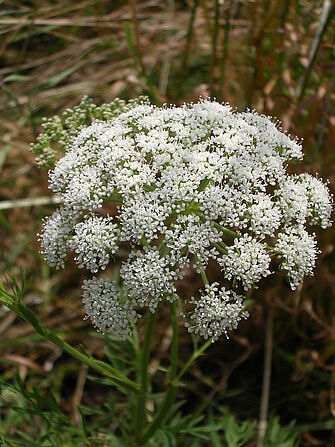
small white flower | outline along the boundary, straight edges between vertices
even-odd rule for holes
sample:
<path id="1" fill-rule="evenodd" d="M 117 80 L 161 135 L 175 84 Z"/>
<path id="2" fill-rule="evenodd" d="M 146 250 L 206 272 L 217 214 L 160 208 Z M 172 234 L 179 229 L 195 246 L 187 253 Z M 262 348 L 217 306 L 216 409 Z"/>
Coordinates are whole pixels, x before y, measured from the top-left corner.
<path id="1" fill-rule="evenodd" d="M 240 190 L 235 187 L 226 184 L 222 186 L 218 185 L 209 185 L 203 192 L 199 193 L 198 198 L 200 209 L 210 218 L 214 220 L 218 219 L 221 225 L 229 227 L 246 228 L 247 224 L 249 220 L 248 213 L 249 208 L 247 203 L 251 200 L 249 192 Z"/>
<path id="2" fill-rule="evenodd" d="M 250 215 L 250 227 L 253 232 L 258 236 L 262 238 L 268 235 L 273 237 L 276 229 L 277 230 L 281 223 L 281 219 L 282 215 L 280 209 L 272 202 L 271 197 L 264 193 L 259 193 L 253 197 L 253 202 L 251 206 L 249 211 Z"/>
<path id="3" fill-rule="evenodd" d="M 60 268 L 65 266 L 64 261 L 67 255 L 67 243 L 75 223 L 75 219 L 67 209 L 61 208 L 54 212 L 51 216 L 44 219 L 42 233 L 38 235 L 41 243 L 41 251 L 49 265 L 52 267 Z"/>
<path id="4" fill-rule="evenodd" d="M 218 260 L 223 268 L 224 276 L 228 279 L 236 278 L 237 280 L 241 281 L 245 290 L 248 290 L 262 278 L 271 274 L 269 267 L 271 259 L 266 250 L 266 246 L 245 233 L 242 237 L 234 239 L 234 245 L 228 247 L 227 252 L 228 253 Z"/>
<path id="5" fill-rule="evenodd" d="M 116 338 L 124 339 L 127 335 L 131 335 L 133 331 L 133 325 L 136 323 L 138 316 L 136 312 L 132 307 L 130 302 L 124 298 L 111 282 L 105 279 L 98 279 L 94 277 L 90 279 L 83 282 L 83 303 L 85 307 L 86 313 L 96 328 L 103 333 L 111 332 Z"/>
<path id="6" fill-rule="evenodd" d="M 208 220 L 202 222 L 199 216 L 191 215 L 180 215 L 167 231 L 165 233 L 165 240 L 166 246 L 170 249 L 169 256 L 173 258 L 177 262 L 178 258 L 182 258 L 183 253 L 189 253 L 195 255 L 198 261 L 202 266 L 206 266 L 211 257 L 216 257 L 217 251 L 213 248 L 213 244 L 221 240 L 222 234 L 214 226 L 212 222 Z"/>
<path id="7" fill-rule="evenodd" d="M 132 197 L 123 203 L 120 215 L 121 235 L 121 239 L 126 241 L 130 240 L 134 242 L 140 242 L 143 236 L 144 236 L 148 244 L 166 229 L 165 222 L 171 212 L 171 206 L 167 203 L 161 203 L 154 191 L 142 195 L 138 194 L 136 197 Z"/>
<path id="8" fill-rule="evenodd" d="M 160 302 L 164 299 L 171 301 L 178 298 L 174 281 L 180 277 L 177 272 L 171 269 L 168 257 L 161 257 L 157 247 L 144 247 L 143 251 L 133 251 L 129 256 L 128 260 L 122 265 L 120 275 L 123 281 L 124 289 L 130 300 L 136 302 L 137 305 L 148 307 L 153 312 L 157 307 Z"/>
<path id="9" fill-rule="evenodd" d="M 283 222 L 286 224 L 296 223 L 299 225 L 304 225 L 306 221 L 308 201 L 306 187 L 304 183 L 300 182 L 297 176 L 283 178 L 278 189 L 275 192 L 275 196 L 278 197 L 279 202 L 279 206 L 282 212 L 283 218 Z"/>
<path id="10" fill-rule="evenodd" d="M 320 225 L 324 229 L 332 225 L 331 218 L 331 214 L 333 210 L 333 199 L 326 185 L 319 179 L 307 174 L 302 174 L 300 177 L 301 181 L 306 185 L 308 205 L 307 208 L 308 216 L 312 225 Z"/>
<path id="11" fill-rule="evenodd" d="M 228 337 L 228 330 L 236 329 L 239 321 L 243 318 L 247 318 L 249 314 L 243 310 L 243 299 L 233 291 L 227 291 L 223 286 L 220 290 L 217 282 L 210 285 L 206 285 L 204 294 L 203 292 L 199 300 L 192 298 L 191 302 L 196 306 L 191 314 L 189 320 L 184 323 L 188 330 L 193 333 L 198 334 L 206 339 L 210 337 L 214 343 L 220 336 L 224 334 Z"/>
<path id="12" fill-rule="evenodd" d="M 302 281 L 304 277 L 308 275 L 312 276 L 318 252 L 316 242 L 313 236 L 309 234 L 301 227 L 288 227 L 278 235 L 278 240 L 275 249 L 279 251 L 281 254 L 282 259 L 281 268 L 285 270 L 292 290 L 295 290 Z"/>
<path id="13" fill-rule="evenodd" d="M 75 252 L 76 254 L 75 260 L 77 261 L 80 268 L 86 267 L 89 270 L 93 272 L 97 272 L 99 268 L 105 269 L 110 260 L 110 256 L 118 250 L 117 239 L 118 241 L 118 236 L 117 225 L 113 223 L 113 219 L 109 217 L 105 218 L 97 216 L 93 216 L 88 218 L 74 227 L 74 234 L 68 243 L 69 248 Z"/>

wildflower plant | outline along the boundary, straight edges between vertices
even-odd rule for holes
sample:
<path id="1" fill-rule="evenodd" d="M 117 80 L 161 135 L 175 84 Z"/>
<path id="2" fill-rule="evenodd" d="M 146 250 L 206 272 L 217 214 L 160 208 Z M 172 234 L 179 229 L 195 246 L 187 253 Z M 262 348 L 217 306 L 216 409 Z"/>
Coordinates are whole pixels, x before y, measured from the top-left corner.
<path id="1" fill-rule="evenodd" d="M 68 252 L 72 252 L 76 264 L 90 273 L 83 285 L 83 301 L 87 315 L 98 330 L 123 340 L 132 336 L 138 319 L 148 310 L 138 380 L 135 384 L 117 376 L 116 381 L 141 390 L 137 405 L 136 427 L 137 445 L 145 445 L 163 423 L 173 402 L 179 382 L 190 365 L 212 342 L 236 329 L 240 320 L 248 317 L 244 292 L 259 285 L 263 278 L 272 276 L 278 268 L 284 271 L 291 289 L 296 289 L 306 275 L 313 274 L 318 251 L 313 226 L 330 227 L 333 201 L 327 185 L 320 179 L 307 174 L 289 174 L 288 167 L 303 159 L 301 143 L 282 131 L 278 123 L 253 111 L 239 113 L 226 104 L 205 100 L 181 106 L 154 106 L 144 98 L 126 103 L 120 100 L 98 107 L 85 97 L 79 106 L 65 112 L 63 117 L 44 121 L 44 132 L 32 146 L 39 164 L 49 168 L 50 189 L 61 197 L 61 207 L 44 220 L 40 240 L 43 254 L 51 267 L 64 268 Z M 146 397 L 149 388 L 148 365 L 151 340 L 157 311 L 164 301 L 170 310 L 173 328 L 171 351 L 170 385 L 160 409 L 151 423 L 146 420 Z M 181 371 L 177 373 L 177 308 L 189 332 L 207 339 L 193 354 Z M 179 285 L 188 269 L 192 269 L 202 278 L 203 286 L 193 297 L 180 297 Z M 214 262 L 221 268 L 224 285 L 216 282 L 210 284 L 208 272 Z M 111 280 L 108 268 L 115 265 L 118 272 L 118 280 Z"/>
<path id="2" fill-rule="evenodd" d="M 92 115 L 92 122 L 86 124 L 79 113 L 67 113 L 64 126 L 56 119 L 44 125 L 51 141 L 58 141 L 66 152 L 49 172 L 50 188 L 61 197 L 62 207 L 45 220 L 40 238 L 43 252 L 48 263 L 56 268 L 63 267 L 68 250 L 72 251 L 78 266 L 97 275 L 113 262 L 119 248 L 129 247 L 129 252 L 120 269 L 120 283 L 116 285 L 108 280 L 93 276 L 84 283 L 84 302 L 87 314 L 98 329 L 104 332 L 109 331 L 121 338 L 129 334 L 136 319 L 136 310 L 143 307 L 154 313 L 162 301 L 173 302 L 178 300 L 176 281 L 182 280 L 186 268 L 193 268 L 203 277 L 204 287 L 197 299 L 193 298 L 194 312 L 185 318 L 188 330 L 214 340 L 237 325 L 238 321 L 248 315 L 243 308 L 241 296 L 216 284 L 209 285 L 205 272 L 211 259 L 218 263 L 224 278 L 240 284 L 246 290 L 256 286 L 262 279 L 274 273 L 274 267 L 270 267 L 272 258 L 277 258 L 280 268 L 286 272 L 291 288 L 295 289 L 306 275 L 313 274 L 317 252 L 315 236 L 306 231 L 311 225 L 330 226 L 332 200 L 327 187 L 321 180 L 308 174 L 292 175 L 287 173 L 288 164 L 302 159 L 301 143 L 286 134 L 269 118 L 250 111 L 238 113 L 228 105 L 206 100 L 180 107 L 156 107 L 144 99 L 121 107 L 105 106 L 99 111 L 84 98 L 84 109 Z M 41 150 L 39 142 L 32 146 L 39 155 L 38 161 L 43 164 L 54 160 L 49 148 Z M 69 125 L 70 116 L 76 122 Z"/>

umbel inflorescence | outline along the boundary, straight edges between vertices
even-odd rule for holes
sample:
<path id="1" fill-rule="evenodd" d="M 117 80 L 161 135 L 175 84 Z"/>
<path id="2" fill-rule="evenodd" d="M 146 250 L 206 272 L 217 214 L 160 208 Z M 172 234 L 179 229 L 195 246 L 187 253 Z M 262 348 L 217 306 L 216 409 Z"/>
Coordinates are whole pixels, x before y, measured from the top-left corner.
<path id="1" fill-rule="evenodd" d="M 62 198 L 62 205 L 52 216 L 45 219 L 41 236 L 42 250 L 50 266 L 63 267 L 68 250 L 72 251 L 79 266 L 94 273 L 83 285 L 83 300 L 87 314 L 98 329 L 122 337 L 131 334 L 140 307 L 148 307 L 153 313 L 162 301 L 178 300 L 176 281 L 182 279 L 186 268 L 194 268 L 201 276 L 205 285 L 197 296 L 189 301 L 194 308 L 185 320 L 189 331 L 214 340 L 236 326 L 239 320 L 247 317 L 242 296 L 236 293 L 238 284 L 246 291 L 255 286 L 261 279 L 274 273 L 275 265 L 285 271 L 291 288 L 295 289 L 307 274 L 312 276 L 318 251 L 314 234 L 307 230 L 315 224 L 327 229 L 331 224 L 332 200 L 328 188 L 320 179 L 307 174 L 289 175 L 286 171 L 288 164 L 302 159 L 301 143 L 286 134 L 269 118 L 251 111 L 239 114 L 228 105 L 208 100 L 176 107 L 157 107 L 142 99 L 127 104 L 119 100 L 99 108 L 85 98 L 79 107 L 66 112 L 63 120 L 56 118 L 45 123 L 45 131 L 32 148 L 39 156 L 39 162 L 50 165 L 58 158 L 52 144 L 57 143 L 66 151 L 49 172 L 50 188 Z M 223 278 L 232 282 L 230 288 L 221 287 L 218 283 L 208 284 L 206 272 L 209 262 L 216 262 L 221 268 Z M 98 274 L 115 261 L 120 250 L 127 255 L 120 268 L 118 283 Z"/>

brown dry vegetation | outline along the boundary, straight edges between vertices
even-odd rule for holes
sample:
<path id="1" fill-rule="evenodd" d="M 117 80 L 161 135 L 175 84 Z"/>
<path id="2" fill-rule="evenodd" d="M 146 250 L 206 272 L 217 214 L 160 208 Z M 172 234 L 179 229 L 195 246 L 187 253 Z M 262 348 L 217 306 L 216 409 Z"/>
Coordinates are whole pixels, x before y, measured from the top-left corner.
<path id="1" fill-rule="evenodd" d="M 49 196 L 46 173 L 36 167 L 28 146 L 39 132 L 41 117 L 56 114 L 78 103 L 83 95 L 91 96 L 96 103 L 108 102 L 117 97 L 128 99 L 146 93 L 155 103 L 195 101 L 201 96 L 213 96 L 240 109 L 248 107 L 278 117 L 285 129 L 304 139 L 305 158 L 302 169 L 329 179 L 331 190 L 335 192 L 335 92 L 334 3 L 308 0 L 221 0 L 163 0 L 120 1 L 94 0 L 46 0 L 42 1 L 4 0 L 0 12 L 0 122 L 1 134 L 0 157 L 0 197 L 2 201 Z M 315 277 L 307 280 L 296 292 L 291 292 L 283 279 L 265 281 L 263 287 L 254 292 L 250 318 L 229 339 L 216 343 L 193 368 L 187 377 L 187 387 L 179 397 L 186 400 L 185 412 L 208 399 L 217 407 L 227 405 L 241 419 L 258 417 L 263 369 L 266 317 L 274 308 L 273 349 L 273 369 L 269 410 L 279 415 L 283 424 L 296 419 L 304 446 L 333 446 L 335 430 L 335 271 L 334 228 L 318 234 L 322 254 L 318 261 Z M 37 237 L 42 217 L 51 213 L 54 205 L 19 207 L 14 203 L 0 211 L 1 274 L 12 273 L 17 276 L 23 267 L 32 281 L 24 301 L 34 308 L 48 327 L 53 328 L 74 345 L 82 343 L 99 357 L 103 357 L 103 346 L 83 317 L 79 286 L 85 275 L 70 263 L 65 271 L 50 270 L 39 255 Z M 51 386 L 65 408 L 78 423 L 77 404 L 102 400 L 104 390 L 87 381 L 83 392 L 87 371 L 52 346 L 40 341 L 30 328 L 4 309 L 0 309 L 1 379 L 11 381 L 16 368 L 28 384 L 37 383 L 47 393 Z M 162 314 L 154 348 L 154 364 L 164 361 L 168 354 L 169 323 Z M 192 341 L 181 327 L 181 354 L 185 359 Z M 193 277 L 184 284 L 189 295 L 197 285 Z M 329 3 L 328 20 L 322 21 L 322 10 Z M 212 279 L 218 278 L 219 272 L 211 271 Z"/>

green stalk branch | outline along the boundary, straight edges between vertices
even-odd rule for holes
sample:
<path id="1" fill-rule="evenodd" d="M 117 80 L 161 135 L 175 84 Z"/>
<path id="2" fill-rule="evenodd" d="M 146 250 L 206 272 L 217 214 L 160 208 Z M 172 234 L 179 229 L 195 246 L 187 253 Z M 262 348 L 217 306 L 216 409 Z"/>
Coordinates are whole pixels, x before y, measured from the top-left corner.
<path id="1" fill-rule="evenodd" d="M 178 385 L 171 385 L 168 390 L 162 405 L 157 415 L 152 422 L 147 428 L 144 432 L 143 435 L 139 440 L 139 446 L 147 445 L 148 440 L 154 435 L 157 430 L 164 422 L 173 403 L 178 389 Z"/>
<path id="2" fill-rule="evenodd" d="M 140 439 L 140 445 L 146 445 L 149 439 L 153 436 L 156 431 L 164 422 L 174 401 L 181 379 L 186 372 L 196 359 L 201 356 L 204 351 L 212 344 L 212 340 L 209 339 L 198 349 L 195 350 L 186 363 L 178 375 L 174 379 L 171 384 L 167 392 L 164 400 L 162 405 L 153 421 L 147 428 Z M 171 365 L 172 367 L 172 360 Z"/>
<path id="3" fill-rule="evenodd" d="M 179 384 L 183 376 L 198 357 L 200 357 L 205 350 L 212 344 L 212 339 L 209 339 L 201 345 L 200 348 L 196 349 L 187 361 L 182 369 L 179 373 L 176 379 L 176 383 Z"/>
<path id="4" fill-rule="evenodd" d="M 227 58 L 228 50 L 228 46 L 230 30 L 230 9 L 232 8 L 228 8 L 226 22 L 225 20 L 224 31 L 224 38 L 222 46 L 222 54 L 220 66 L 219 90 L 219 95 L 220 93 L 221 98 L 224 98 L 224 83 L 226 67 Z"/>
<path id="5" fill-rule="evenodd" d="M 137 392 L 139 391 L 140 387 L 137 383 L 129 379 L 110 365 L 102 361 L 94 359 L 94 358 L 76 349 L 53 333 L 42 324 L 31 310 L 17 297 L 9 294 L 2 288 L 0 288 L 0 303 L 16 313 L 20 317 L 33 327 L 37 333 L 45 339 L 56 345 L 69 355 L 101 374 L 111 378 L 120 389 L 125 388 Z"/>
<path id="6" fill-rule="evenodd" d="M 265 335 L 265 350 L 264 359 L 263 378 L 261 399 L 260 412 L 259 422 L 258 426 L 257 447 L 264 447 L 264 440 L 267 426 L 268 414 L 270 395 L 271 375 L 272 363 L 273 341 L 274 310 L 274 307 L 270 305 L 269 307 L 266 324 Z"/>
<path id="7" fill-rule="evenodd" d="M 172 330 L 173 330 L 171 342 L 171 364 L 170 368 L 169 379 L 170 383 L 172 383 L 176 376 L 177 371 L 178 355 L 178 317 L 176 307 L 176 303 L 174 302 L 172 303 L 168 303 L 168 307 L 170 312 L 172 324 Z"/>
<path id="8" fill-rule="evenodd" d="M 148 317 L 147 325 L 145 330 L 144 339 L 143 345 L 140 358 L 139 375 L 140 387 L 141 391 L 138 397 L 136 411 L 136 423 L 135 421 L 136 433 L 139 435 L 143 430 L 145 424 L 146 416 L 146 406 L 147 396 L 149 388 L 149 382 L 148 369 L 150 357 L 150 353 L 154 328 L 155 323 L 157 315 L 157 311 L 154 313 L 149 312 Z"/>
<path id="9" fill-rule="evenodd" d="M 174 401 L 178 387 L 178 383 L 175 383 L 175 379 L 177 374 L 178 352 L 178 317 L 176 307 L 176 303 L 168 303 L 172 324 L 172 330 L 173 330 L 171 342 L 170 368 L 168 377 L 171 384 L 165 396 L 165 398 L 156 416 L 150 425 L 148 426 L 139 440 L 139 445 L 145 445 L 148 441 L 161 426 L 164 422 Z"/>
<path id="10" fill-rule="evenodd" d="M 227 247 L 222 244 L 218 243 L 214 243 L 213 245 L 220 253 L 227 254 L 228 252 Z"/>
<path id="11" fill-rule="evenodd" d="M 201 277 L 204 284 L 205 285 L 209 285 L 209 282 L 206 274 L 203 268 L 199 266 L 200 272 Z"/>
<path id="12" fill-rule="evenodd" d="M 239 234 L 223 226 L 216 222 L 214 222 L 214 224 L 215 228 L 221 231 L 227 235 L 234 238 L 239 236 Z"/>

